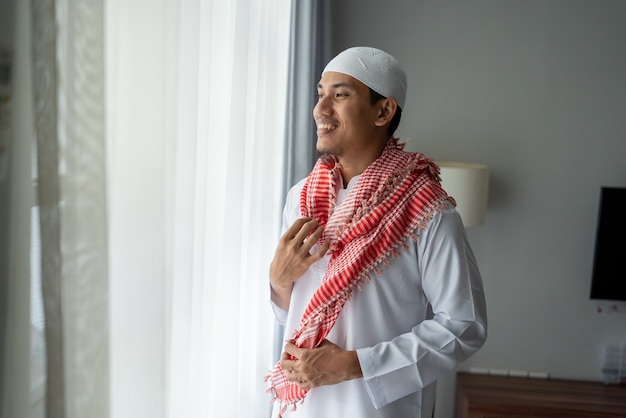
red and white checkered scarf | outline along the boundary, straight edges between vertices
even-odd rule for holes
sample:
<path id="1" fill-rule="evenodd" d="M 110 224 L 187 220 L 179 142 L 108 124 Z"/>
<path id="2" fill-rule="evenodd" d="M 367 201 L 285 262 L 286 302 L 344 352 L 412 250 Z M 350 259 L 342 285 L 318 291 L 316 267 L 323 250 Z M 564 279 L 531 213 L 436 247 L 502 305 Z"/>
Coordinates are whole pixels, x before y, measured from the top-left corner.
<path id="1" fill-rule="evenodd" d="M 298 329 L 293 336 L 296 346 L 306 348 L 316 348 L 327 336 L 355 287 L 360 287 L 369 281 L 369 274 L 373 271 L 380 274 L 379 266 L 388 264 L 390 258 L 397 256 L 409 237 L 416 239 L 415 231 L 424 229 L 428 221 L 445 206 L 447 201 L 454 202 L 440 186 L 439 169 L 432 161 L 421 154 L 402 151 L 404 144 L 398 144 L 397 138 L 391 138 L 380 156 L 362 173 L 360 178 L 343 202 L 336 207 L 338 187 L 342 185 L 340 165 L 334 156 L 321 156 L 306 181 L 301 192 L 300 203 L 302 216 L 314 218 L 325 228 L 321 241 L 330 241 L 331 256 L 323 282 L 314 294 L 305 310 Z M 270 383 L 270 390 L 281 403 L 281 416 L 288 406 L 304 400 L 308 390 L 301 389 L 294 383 L 288 381 L 284 370 L 277 364 L 266 378 Z"/>

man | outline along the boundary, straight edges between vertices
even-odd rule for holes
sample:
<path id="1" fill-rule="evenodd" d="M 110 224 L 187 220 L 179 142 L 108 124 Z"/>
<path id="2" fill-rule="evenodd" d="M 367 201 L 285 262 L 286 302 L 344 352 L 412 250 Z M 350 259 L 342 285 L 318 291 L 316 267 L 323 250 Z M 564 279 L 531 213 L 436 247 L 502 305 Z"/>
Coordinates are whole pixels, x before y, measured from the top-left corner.
<path id="1" fill-rule="evenodd" d="M 318 86 L 318 101 L 313 112 L 317 127 L 317 149 L 322 155 L 309 176 L 290 189 L 283 215 L 284 230 L 270 267 L 271 300 L 278 320 L 285 325 L 288 338 L 281 359 L 267 378 L 277 399 L 273 416 L 317 418 L 348 417 L 432 417 L 436 380 L 478 350 L 486 340 L 486 309 L 480 274 L 453 201 L 439 185 L 438 166 L 421 154 L 405 152 L 393 136 L 406 100 L 406 76 L 396 59 L 379 49 L 358 47 L 343 51 L 326 66 Z"/>

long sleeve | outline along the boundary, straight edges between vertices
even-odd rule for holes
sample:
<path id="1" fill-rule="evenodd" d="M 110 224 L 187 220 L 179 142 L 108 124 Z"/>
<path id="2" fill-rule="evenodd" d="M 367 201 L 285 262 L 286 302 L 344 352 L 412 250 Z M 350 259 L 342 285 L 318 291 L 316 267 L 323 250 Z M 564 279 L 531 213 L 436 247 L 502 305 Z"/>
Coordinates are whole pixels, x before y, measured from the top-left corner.
<path id="1" fill-rule="evenodd" d="M 424 296 L 432 309 L 432 318 L 416 323 L 410 331 L 399 335 L 391 340 L 357 350 L 364 376 L 364 382 L 371 400 L 376 409 L 424 388 L 476 352 L 486 340 L 487 330 L 486 307 L 481 278 L 474 256 L 468 243 L 462 223 L 456 211 L 450 208 L 433 218 L 426 229 L 422 231 L 417 243 L 417 270 Z"/>

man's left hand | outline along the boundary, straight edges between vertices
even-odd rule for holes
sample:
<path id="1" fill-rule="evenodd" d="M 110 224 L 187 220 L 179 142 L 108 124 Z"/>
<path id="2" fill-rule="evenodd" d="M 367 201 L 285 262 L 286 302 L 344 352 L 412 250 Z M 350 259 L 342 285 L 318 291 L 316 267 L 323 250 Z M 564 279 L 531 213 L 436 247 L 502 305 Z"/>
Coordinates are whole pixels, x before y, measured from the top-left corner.
<path id="1" fill-rule="evenodd" d="M 353 379 L 363 377 L 356 351 L 348 351 L 325 339 L 317 348 L 311 349 L 299 348 L 291 341 L 286 343 L 285 350 L 281 357 L 280 364 L 287 376 L 288 380 L 294 382 L 302 389 L 334 384 Z"/>

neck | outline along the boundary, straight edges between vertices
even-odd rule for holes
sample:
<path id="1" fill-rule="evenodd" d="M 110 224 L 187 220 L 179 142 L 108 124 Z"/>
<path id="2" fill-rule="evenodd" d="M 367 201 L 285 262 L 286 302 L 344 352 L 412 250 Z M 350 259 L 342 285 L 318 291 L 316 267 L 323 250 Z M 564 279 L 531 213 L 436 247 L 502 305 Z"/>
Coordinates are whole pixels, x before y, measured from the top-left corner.
<path id="1" fill-rule="evenodd" d="M 346 188 L 350 181 L 356 176 L 361 174 L 376 158 L 364 164 L 352 165 L 346 162 L 340 160 L 341 168 L 341 172 L 343 180 L 343 187 Z"/>
<path id="2" fill-rule="evenodd" d="M 373 162 L 381 155 L 386 145 L 387 140 L 383 141 L 380 141 L 377 146 L 366 150 L 358 155 L 358 158 L 350 158 L 347 156 L 340 156 L 338 157 L 341 167 L 341 172 L 343 180 L 343 187 L 346 188 L 349 183 L 355 176 L 359 175 Z"/>

